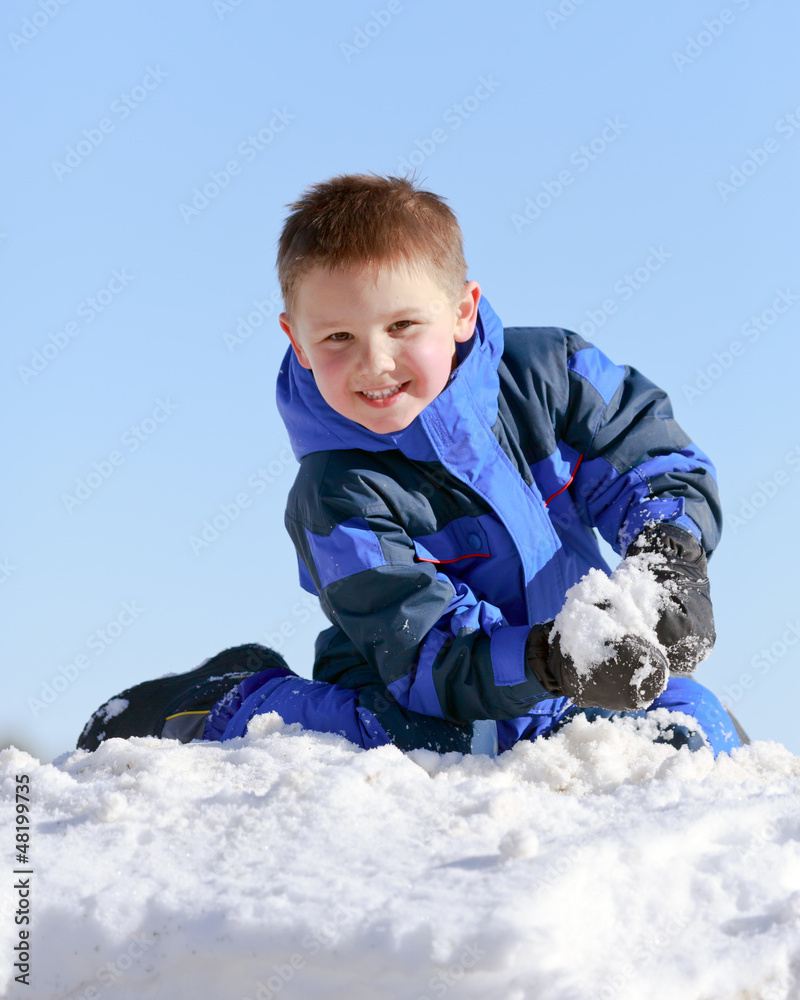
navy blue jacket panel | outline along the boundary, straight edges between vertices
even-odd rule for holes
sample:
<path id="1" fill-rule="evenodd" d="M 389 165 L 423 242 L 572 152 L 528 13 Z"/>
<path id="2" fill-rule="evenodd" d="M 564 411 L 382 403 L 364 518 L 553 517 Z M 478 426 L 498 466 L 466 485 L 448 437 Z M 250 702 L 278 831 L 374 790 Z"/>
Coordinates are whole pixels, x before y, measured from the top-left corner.
<path id="1" fill-rule="evenodd" d="M 505 329 L 483 297 L 474 337 L 459 353 L 459 363 L 442 393 L 402 432 L 378 435 L 336 413 L 323 400 L 310 373 L 288 351 L 278 380 L 278 404 L 301 466 L 287 504 L 286 524 L 297 550 L 302 585 L 317 595 L 333 627 L 319 637 L 314 678 L 373 692 L 386 691 L 405 710 L 462 724 L 478 719 L 512 720 L 521 734 L 534 715 L 563 709 L 525 665 L 525 643 L 531 624 L 551 620 L 561 608 L 567 590 L 592 567 L 607 568 L 599 552 L 594 528 L 622 555 L 647 521 L 671 520 L 696 533 L 709 553 L 717 544 L 722 519 L 712 463 L 675 422 L 667 395 L 633 368 L 618 366 L 576 334 L 556 328 Z"/>

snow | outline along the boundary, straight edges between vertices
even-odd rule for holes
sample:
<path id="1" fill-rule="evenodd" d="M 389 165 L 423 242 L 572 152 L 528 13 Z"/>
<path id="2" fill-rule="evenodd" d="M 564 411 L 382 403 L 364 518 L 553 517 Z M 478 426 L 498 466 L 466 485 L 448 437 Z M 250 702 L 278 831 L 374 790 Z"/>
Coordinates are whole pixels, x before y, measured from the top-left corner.
<path id="1" fill-rule="evenodd" d="M 0 983 L 4 996 L 67 1000 L 246 1000 L 337 998 L 352 1000 L 422 1000 L 437 997 L 503 1000 L 774 1000 L 800 997 L 800 761 L 779 744 L 760 742 L 719 757 L 649 742 L 656 720 L 576 720 L 551 739 L 521 743 L 497 757 L 400 751 L 391 745 L 365 752 L 341 738 L 287 726 L 274 714 L 255 717 L 247 736 L 228 743 L 182 744 L 150 738 L 108 741 L 92 754 L 77 750 L 45 765 L 14 747 L 0 753 L 5 845 L 13 844 L 15 775 L 29 774 L 31 790 L 31 986 L 14 984 L 14 875 L 6 874 L 1 891 Z"/>
<path id="2" fill-rule="evenodd" d="M 667 596 L 665 587 L 658 582 L 652 571 L 653 566 L 665 561 L 664 555 L 648 553 L 628 557 L 621 562 L 610 576 L 600 569 L 593 569 L 567 591 L 565 602 L 554 623 L 554 631 L 559 635 L 562 650 L 572 659 L 579 675 L 588 677 L 594 668 L 608 658 L 613 642 L 627 634 L 637 636 L 662 650 L 654 629 Z"/>
<path id="3" fill-rule="evenodd" d="M 102 708 L 102 721 L 106 721 L 119 715 L 129 707 L 129 700 L 117 697 L 108 701 Z"/>
<path id="4" fill-rule="evenodd" d="M 101 722 L 105 722 L 119 715 L 127 709 L 130 704 L 128 700 L 120 697 L 114 697 L 98 708 L 94 714 L 87 722 L 83 731 L 82 736 L 86 735 L 90 729 L 94 721 L 95 715 Z M 101 731 L 98 735 L 98 739 L 103 740 L 105 737 L 105 731 Z"/>
<path id="5" fill-rule="evenodd" d="M 578 678 L 585 684 L 600 667 L 605 669 L 614 656 L 619 641 L 625 636 L 638 637 L 660 652 L 661 656 L 644 646 L 638 661 L 639 665 L 630 677 L 632 705 L 643 709 L 665 689 L 668 679 L 666 668 L 667 652 L 658 639 L 655 626 L 674 586 L 671 582 L 660 583 L 654 574 L 653 567 L 665 562 L 665 557 L 657 553 L 639 553 L 624 559 L 610 576 L 598 569 L 592 569 L 580 581 L 567 591 L 565 603 L 554 622 L 554 632 L 559 635 L 561 648 L 572 660 Z M 655 673 L 661 673 L 661 684 L 642 684 Z"/>

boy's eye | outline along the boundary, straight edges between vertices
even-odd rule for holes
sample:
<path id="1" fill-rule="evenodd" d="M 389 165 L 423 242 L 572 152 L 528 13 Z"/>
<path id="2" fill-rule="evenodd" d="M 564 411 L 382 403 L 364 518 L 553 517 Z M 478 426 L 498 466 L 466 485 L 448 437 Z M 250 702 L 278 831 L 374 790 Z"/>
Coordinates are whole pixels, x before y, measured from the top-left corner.
<path id="1" fill-rule="evenodd" d="M 345 331 L 338 331 L 329 335 L 327 339 L 337 342 L 342 342 L 352 338 L 351 334 Z M 400 331 L 404 330 L 413 325 L 413 321 L 405 320 L 397 321 L 391 325 L 391 328 Z"/>

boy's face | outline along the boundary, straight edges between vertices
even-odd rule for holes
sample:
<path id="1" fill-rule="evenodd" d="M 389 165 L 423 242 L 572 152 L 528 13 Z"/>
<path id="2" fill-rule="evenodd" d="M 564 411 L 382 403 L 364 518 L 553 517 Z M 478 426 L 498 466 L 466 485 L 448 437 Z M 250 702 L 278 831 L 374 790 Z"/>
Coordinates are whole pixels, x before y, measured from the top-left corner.
<path id="1" fill-rule="evenodd" d="M 321 395 L 335 411 L 376 433 L 393 433 L 404 429 L 445 387 L 455 363 L 457 342 L 467 342 L 474 332 L 480 289 L 476 281 L 466 282 L 460 303 L 453 304 L 433 280 L 424 273 L 401 269 L 344 268 L 333 271 L 320 266 L 312 268 L 299 284 L 293 318 L 282 312 L 279 323 L 288 335 L 300 365 L 312 371 Z"/>

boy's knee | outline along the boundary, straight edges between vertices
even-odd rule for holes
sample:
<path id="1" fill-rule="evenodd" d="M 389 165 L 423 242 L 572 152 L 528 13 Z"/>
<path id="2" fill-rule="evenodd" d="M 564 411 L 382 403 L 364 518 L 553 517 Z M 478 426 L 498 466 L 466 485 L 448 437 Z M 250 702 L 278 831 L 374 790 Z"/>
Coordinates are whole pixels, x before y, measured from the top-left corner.
<path id="1" fill-rule="evenodd" d="M 470 755 L 473 738 L 473 723 L 459 724 L 440 718 L 425 715 L 403 708 L 382 685 L 371 685 L 358 691 L 358 704 L 371 712 L 387 734 L 389 740 L 401 750 L 428 749 L 439 753 L 456 752 Z"/>
<path id="2" fill-rule="evenodd" d="M 736 726 L 730 714 L 712 691 L 691 677 L 670 677 L 666 690 L 648 707 L 648 713 L 662 707 L 672 712 L 680 712 L 690 716 L 696 720 L 702 735 L 715 757 L 724 752 L 728 752 L 742 745 Z"/>

